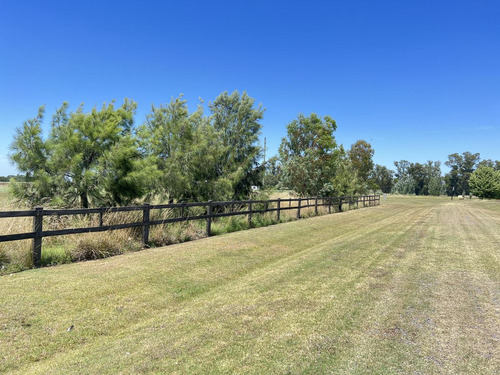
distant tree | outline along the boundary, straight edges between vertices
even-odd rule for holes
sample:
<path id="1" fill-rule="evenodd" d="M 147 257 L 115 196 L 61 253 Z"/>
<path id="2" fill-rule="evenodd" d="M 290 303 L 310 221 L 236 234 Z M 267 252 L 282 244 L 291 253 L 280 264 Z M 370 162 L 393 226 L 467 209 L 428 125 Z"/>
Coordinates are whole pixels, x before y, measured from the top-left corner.
<path id="1" fill-rule="evenodd" d="M 443 179 L 441 173 L 441 161 L 428 161 L 424 166 L 425 172 L 425 176 L 424 193 L 427 195 L 432 195 L 437 196 L 441 195 L 444 191 L 443 190 L 444 184 Z"/>
<path id="2" fill-rule="evenodd" d="M 442 177 L 440 176 L 431 176 L 428 186 L 428 194 L 430 195 L 437 196 L 441 195 L 444 191 L 444 182 Z"/>
<path id="3" fill-rule="evenodd" d="M 491 167 L 481 166 L 473 172 L 470 178 L 470 185 L 471 193 L 481 198 L 500 198 L 500 171 L 496 170 Z"/>
<path id="4" fill-rule="evenodd" d="M 383 193 L 387 193 L 391 192 L 394 182 L 393 174 L 394 172 L 386 167 L 381 165 L 376 164 L 373 171 L 372 179 L 376 185 Z"/>
<path id="5" fill-rule="evenodd" d="M 399 180 L 405 178 L 405 182 L 398 185 L 397 189 L 401 190 L 405 190 L 414 185 L 414 191 L 408 194 L 425 195 L 440 195 L 441 191 L 442 179 L 441 175 L 440 162 L 427 161 L 425 164 L 418 163 L 414 163 L 404 160 L 394 162 L 397 169 L 395 187 Z M 411 179 L 406 178 L 409 175 Z M 431 184 L 432 186 L 432 193 L 431 190 Z"/>
<path id="6" fill-rule="evenodd" d="M 496 160 L 497 161 L 494 161 L 490 159 L 483 159 L 485 160 L 481 160 L 477 165 L 477 168 L 484 166 L 492 168 L 496 170 L 500 170 L 500 161 Z"/>
<path id="7" fill-rule="evenodd" d="M 269 188 L 274 188 L 278 186 L 280 182 L 281 178 L 281 165 L 277 156 L 274 156 L 267 160 L 265 164 L 264 179 L 264 187 Z"/>
<path id="8" fill-rule="evenodd" d="M 411 163 L 408 173 L 413 179 L 415 183 L 415 190 L 413 193 L 417 195 L 427 195 L 428 193 L 426 184 L 427 178 L 426 169 L 424 165 L 417 162 L 418 163 Z"/>
<path id="9" fill-rule="evenodd" d="M 446 179 L 447 185 L 447 192 L 450 196 L 453 191 L 457 194 L 463 194 L 465 195 L 470 193 L 469 180 L 479 161 L 480 157 L 480 153 L 475 153 L 473 154 L 467 151 L 461 154 L 456 153 L 448 155 L 448 161 L 444 163 L 451 168 L 449 175 Z"/>
<path id="10" fill-rule="evenodd" d="M 395 176 L 396 180 L 408 175 L 409 175 L 410 171 L 411 164 L 409 161 L 405 160 L 401 160 L 399 161 L 395 161 L 394 164 L 396 168 Z"/>
<path id="11" fill-rule="evenodd" d="M 293 189 L 300 195 L 318 195 L 323 188 L 335 175 L 337 163 L 341 153 L 333 134 L 337 127 L 335 122 L 329 115 L 322 118 L 313 113 L 309 116 L 299 115 L 297 119 L 289 123 L 287 127 L 287 137 L 283 139 L 279 149 L 279 155 L 282 166 L 282 185 Z"/>
<path id="12" fill-rule="evenodd" d="M 358 140 L 352 145 L 350 150 L 348 154 L 352 164 L 354 168 L 357 172 L 359 179 L 364 183 L 368 183 L 369 178 L 373 170 L 374 164 L 372 159 L 374 154 L 374 151 L 370 143 L 369 143 L 364 140 Z"/>
<path id="13" fill-rule="evenodd" d="M 415 181 L 412 176 L 408 174 L 403 176 L 397 180 L 392 189 L 392 193 L 397 194 L 411 195 L 415 194 L 416 185 Z"/>
<path id="14" fill-rule="evenodd" d="M 25 173 L 26 179 L 30 179 L 42 168 L 46 168 L 47 155 L 47 151 L 45 143 L 42 138 L 42 130 L 41 126 L 44 116 L 45 110 L 44 106 L 39 108 L 37 116 L 32 119 L 26 120 L 20 128 L 16 128 L 16 134 L 10 148 L 11 152 L 10 159 L 16 166 L 19 171 Z"/>

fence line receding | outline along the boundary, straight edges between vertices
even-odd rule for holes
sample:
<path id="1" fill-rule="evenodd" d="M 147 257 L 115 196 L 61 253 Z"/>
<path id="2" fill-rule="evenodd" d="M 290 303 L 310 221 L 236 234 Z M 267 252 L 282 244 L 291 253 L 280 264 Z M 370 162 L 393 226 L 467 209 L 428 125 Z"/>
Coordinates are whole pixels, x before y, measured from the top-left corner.
<path id="1" fill-rule="evenodd" d="M 32 255 L 33 259 L 33 265 L 37 267 L 41 266 L 42 241 L 43 237 L 61 236 L 73 234 L 88 233 L 140 227 L 142 228 L 142 242 L 144 246 L 148 246 L 149 240 L 149 231 L 151 226 L 180 222 L 185 222 L 197 220 L 206 220 L 206 232 L 207 236 L 211 235 L 212 220 L 217 218 L 241 215 L 247 215 L 248 221 L 251 227 L 252 215 L 270 212 L 276 212 L 277 222 L 281 220 L 281 211 L 296 210 L 297 214 L 297 219 L 301 219 L 301 210 L 313 207 L 315 215 L 318 215 L 318 207 L 328 207 L 328 213 L 332 213 L 332 208 L 342 212 L 344 205 L 359 207 L 375 206 L 380 204 L 380 195 L 363 195 L 361 196 L 326 197 L 294 198 L 263 200 L 229 201 L 185 203 L 174 203 L 154 205 L 144 204 L 140 206 L 76 209 L 45 209 L 41 207 L 36 207 L 32 210 L 0 212 L 0 218 L 33 217 L 33 231 L 24 233 L 4 235 L 0 235 L 0 242 L 15 241 L 33 239 Z M 99 226 L 94 226 L 52 230 L 43 230 L 43 217 L 55 216 L 91 215 L 91 214 L 99 215 Z M 143 215 L 141 221 L 127 223 L 104 225 L 103 216 L 108 213 L 127 212 L 142 211 Z M 163 209 L 178 209 L 179 216 L 161 220 L 150 220 L 152 210 L 160 210 Z M 190 215 L 189 207 L 201 207 L 204 213 L 197 215 Z M 235 211 L 235 206 L 241 209 Z"/>

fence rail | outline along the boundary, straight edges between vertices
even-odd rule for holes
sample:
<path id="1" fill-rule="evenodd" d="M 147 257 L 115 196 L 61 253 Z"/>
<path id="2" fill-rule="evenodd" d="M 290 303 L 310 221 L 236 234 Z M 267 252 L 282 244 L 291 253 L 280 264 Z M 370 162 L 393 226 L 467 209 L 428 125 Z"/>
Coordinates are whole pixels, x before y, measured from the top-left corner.
<path id="1" fill-rule="evenodd" d="M 360 196 L 292 198 L 283 199 L 231 201 L 184 203 L 174 203 L 154 205 L 146 204 L 140 206 L 76 209 L 45 209 L 41 207 L 36 207 L 32 210 L 0 212 L 0 218 L 33 217 L 33 231 L 25 233 L 0 235 L 0 242 L 33 239 L 32 255 L 33 259 L 33 266 L 41 267 L 42 239 L 47 237 L 96 232 L 142 227 L 142 244 L 148 247 L 150 226 L 161 225 L 172 223 L 199 220 L 206 220 L 206 232 L 207 236 L 211 235 L 212 220 L 217 218 L 241 215 L 246 215 L 251 226 L 252 215 L 270 212 L 275 212 L 279 222 L 283 210 L 297 210 L 296 218 L 301 219 L 301 210 L 313 207 L 317 216 L 319 207 L 328 207 L 328 212 L 332 213 L 332 207 L 342 212 L 344 205 L 360 207 L 375 206 L 380 204 L 380 195 L 364 195 Z M 44 217 L 58 216 L 89 215 L 99 214 L 99 225 L 86 227 L 51 230 L 43 230 Z M 104 225 L 103 218 L 106 213 L 142 211 L 143 215 L 142 221 L 118 224 Z M 161 220 L 150 220 L 152 209 L 180 209 L 180 216 Z M 203 214 L 189 216 L 188 207 L 203 207 Z M 230 207 L 230 212 L 224 211 L 226 207 Z M 240 210 L 234 211 L 235 206 L 239 206 Z M 184 212 L 188 212 L 188 216 L 184 216 Z"/>

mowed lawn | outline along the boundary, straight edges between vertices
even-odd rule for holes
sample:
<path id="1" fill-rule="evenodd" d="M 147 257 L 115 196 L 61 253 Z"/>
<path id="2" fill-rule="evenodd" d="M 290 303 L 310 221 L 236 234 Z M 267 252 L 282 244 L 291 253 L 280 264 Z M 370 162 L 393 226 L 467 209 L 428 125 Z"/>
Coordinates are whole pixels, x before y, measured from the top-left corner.
<path id="1" fill-rule="evenodd" d="M 446 198 L 390 197 L 379 206 L 224 235 L 178 245 L 132 253 L 108 259 L 28 271 L 0 277 L 0 372 L 26 374 L 143 374 L 465 374 L 500 374 L 500 201 L 450 200 Z"/>

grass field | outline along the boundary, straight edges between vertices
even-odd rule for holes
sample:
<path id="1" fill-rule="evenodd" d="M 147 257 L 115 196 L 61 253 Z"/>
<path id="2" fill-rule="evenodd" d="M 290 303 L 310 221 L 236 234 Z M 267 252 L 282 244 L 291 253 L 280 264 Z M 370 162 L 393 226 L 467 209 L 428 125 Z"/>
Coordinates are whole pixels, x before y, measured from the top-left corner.
<path id="1" fill-rule="evenodd" d="M 233 233 L 101 260 L 27 271 L 0 277 L 0 372 L 19 374 L 118 374 L 151 373 L 168 374 L 500 374 L 500 202 L 472 200 L 459 201 L 442 198 L 391 197 L 380 206 Z"/>

